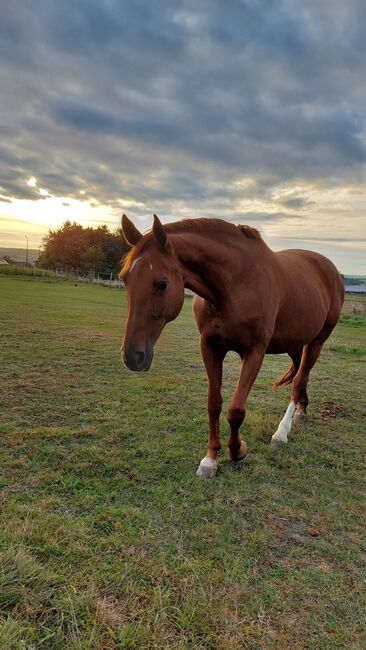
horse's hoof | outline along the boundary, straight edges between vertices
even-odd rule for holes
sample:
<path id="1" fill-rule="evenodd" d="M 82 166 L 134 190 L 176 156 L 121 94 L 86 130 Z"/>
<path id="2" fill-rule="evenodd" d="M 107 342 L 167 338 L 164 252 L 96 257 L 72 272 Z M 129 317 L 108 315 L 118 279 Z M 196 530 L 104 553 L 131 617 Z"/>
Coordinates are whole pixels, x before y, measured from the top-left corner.
<path id="1" fill-rule="evenodd" d="M 218 469 L 218 465 L 217 461 L 208 457 L 204 457 L 201 462 L 195 474 L 201 478 L 208 479 L 213 478 L 216 474 Z"/>
<path id="2" fill-rule="evenodd" d="M 293 418 L 292 422 L 295 424 L 303 422 L 306 418 L 306 413 L 305 413 L 302 411 L 296 411 L 293 417 Z"/>
<path id="3" fill-rule="evenodd" d="M 229 456 L 232 461 L 238 461 L 243 459 L 247 454 L 247 447 L 246 442 L 242 441 L 239 449 L 235 452 L 234 452 L 229 448 L 231 447 L 227 447 L 227 449 Z"/>
<path id="4" fill-rule="evenodd" d="M 281 447 L 287 444 L 287 439 L 276 438 L 275 439 L 273 435 L 270 442 L 270 446 L 273 447 Z"/>

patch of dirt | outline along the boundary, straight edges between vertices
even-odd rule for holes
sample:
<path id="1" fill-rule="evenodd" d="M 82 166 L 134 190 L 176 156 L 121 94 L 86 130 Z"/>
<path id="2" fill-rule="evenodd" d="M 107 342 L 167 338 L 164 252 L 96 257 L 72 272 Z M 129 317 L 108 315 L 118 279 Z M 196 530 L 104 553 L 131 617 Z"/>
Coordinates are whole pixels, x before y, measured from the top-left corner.
<path id="1" fill-rule="evenodd" d="M 118 626 L 124 618 L 122 608 L 113 600 L 104 595 L 103 596 L 97 597 L 95 601 L 95 608 L 97 619 L 103 624 L 110 627 L 113 626 Z"/>
<path id="2" fill-rule="evenodd" d="M 329 400 L 322 401 L 322 403 L 316 414 L 314 414 L 314 417 L 324 420 L 329 420 L 338 418 L 342 417 L 346 417 L 352 413 L 352 409 L 344 404 L 334 402 Z"/>
<path id="3" fill-rule="evenodd" d="M 37 387 L 34 383 L 26 382 L 20 382 L 14 384 L 10 386 L 9 392 L 12 393 L 31 393 Z"/>
<path id="4" fill-rule="evenodd" d="M 322 516 L 318 515 L 315 516 L 316 526 L 310 526 L 301 520 L 297 520 L 291 517 L 277 517 L 269 514 L 266 518 L 267 525 L 275 535 L 287 537 L 288 540 L 296 544 L 301 544 L 312 539 L 317 538 L 322 536 L 321 526 Z"/>

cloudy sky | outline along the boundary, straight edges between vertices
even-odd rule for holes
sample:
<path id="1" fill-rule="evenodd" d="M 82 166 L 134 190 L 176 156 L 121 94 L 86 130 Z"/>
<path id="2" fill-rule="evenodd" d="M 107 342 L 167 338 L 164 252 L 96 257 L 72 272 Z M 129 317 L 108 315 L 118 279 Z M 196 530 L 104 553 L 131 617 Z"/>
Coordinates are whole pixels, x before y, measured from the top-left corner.
<path id="1" fill-rule="evenodd" d="M 286 247 L 311 248 L 332 257 L 342 272 L 366 274 L 366 3 L 362 0 L 141 0 L 58 0 L 54 2 L 14 0 L 1 3 L 0 40 L 0 246 L 23 246 L 27 234 L 30 247 L 38 247 L 44 233 L 70 219 L 85 224 L 107 223 L 112 229 L 119 225 L 121 212 L 125 211 L 143 231 L 150 227 L 152 213 L 156 211 L 165 222 L 189 216 L 215 216 L 256 226 L 275 251 Z"/>

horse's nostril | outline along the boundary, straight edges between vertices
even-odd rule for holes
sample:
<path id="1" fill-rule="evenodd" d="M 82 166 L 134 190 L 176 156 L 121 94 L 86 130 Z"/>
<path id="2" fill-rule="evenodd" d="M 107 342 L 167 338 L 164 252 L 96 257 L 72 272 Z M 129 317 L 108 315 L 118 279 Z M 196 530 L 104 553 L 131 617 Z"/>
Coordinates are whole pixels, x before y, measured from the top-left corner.
<path id="1" fill-rule="evenodd" d="M 136 365 L 137 367 L 141 367 L 144 363 L 145 358 L 145 354 L 144 352 L 136 351 L 135 353 L 136 361 Z"/>
<path id="2" fill-rule="evenodd" d="M 153 350 L 148 347 L 146 351 L 137 350 L 133 348 L 129 347 L 130 348 L 124 348 L 122 355 L 122 358 L 126 366 L 131 370 L 137 372 L 148 370 L 151 364 L 152 359 L 153 355 Z"/>

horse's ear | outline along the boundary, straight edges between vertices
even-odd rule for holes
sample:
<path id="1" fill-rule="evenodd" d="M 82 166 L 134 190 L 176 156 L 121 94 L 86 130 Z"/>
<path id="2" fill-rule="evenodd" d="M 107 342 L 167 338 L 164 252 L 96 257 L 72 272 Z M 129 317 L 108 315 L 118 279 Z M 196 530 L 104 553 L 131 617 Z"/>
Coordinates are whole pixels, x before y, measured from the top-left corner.
<path id="1" fill-rule="evenodd" d="M 143 236 L 135 226 L 131 220 L 123 213 L 121 223 L 122 227 L 122 231 L 126 241 L 131 247 L 137 244 Z"/>
<path id="2" fill-rule="evenodd" d="M 165 230 L 158 217 L 154 213 L 154 219 L 152 231 L 155 239 L 160 248 L 165 249 L 167 246 L 167 238 Z"/>

